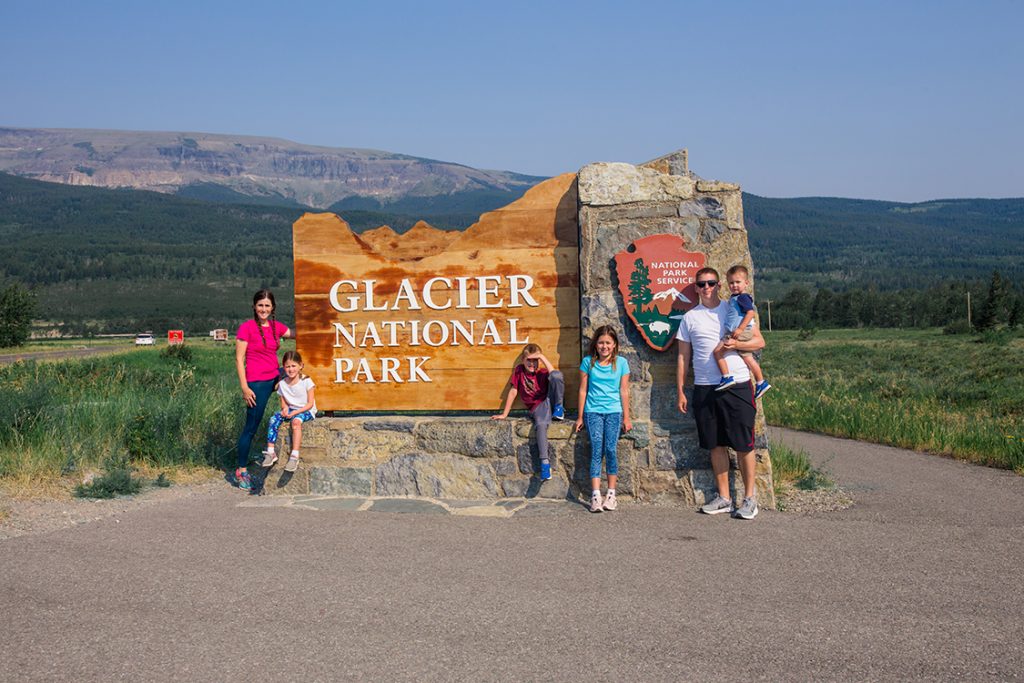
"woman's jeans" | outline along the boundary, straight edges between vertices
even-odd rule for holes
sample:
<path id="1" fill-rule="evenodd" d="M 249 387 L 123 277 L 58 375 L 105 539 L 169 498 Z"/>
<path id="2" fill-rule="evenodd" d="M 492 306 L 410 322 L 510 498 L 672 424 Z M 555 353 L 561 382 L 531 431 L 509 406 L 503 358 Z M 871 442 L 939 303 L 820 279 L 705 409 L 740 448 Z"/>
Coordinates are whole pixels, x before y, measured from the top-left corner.
<path id="1" fill-rule="evenodd" d="M 274 413 L 270 419 L 268 429 L 267 444 L 276 443 L 280 426 L 284 420 L 280 411 Z M 305 411 L 288 418 L 289 423 L 297 419 L 302 423 L 312 421 L 315 417 L 311 411 Z"/>
<path id="2" fill-rule="evenodd" d="M 257 432 L 262 421 L 266 406 L 270 397 L 274 392 L 275 378 L 264 381 L 247 382 L 248 386 L 254 393 L 256 401 L 254 406 L 247 406 L 246 421 L 237 443 L 237 468 L 243 468 L 248 466 L 250 449 L 252 441 Z"/>
<path id="3" fill-rule="evenodd" d="M 591 445 L 590 475 L 591 479 L 599 479 L 601 475 L 602 456 L 606 456 L 606 471 L 608 475 L 618 475 L 617 453 L 616 449 L 621 427 L 622 417 L 622 412 L 608 413 L 601 413 L 585 412 L 584 417 Z"/>

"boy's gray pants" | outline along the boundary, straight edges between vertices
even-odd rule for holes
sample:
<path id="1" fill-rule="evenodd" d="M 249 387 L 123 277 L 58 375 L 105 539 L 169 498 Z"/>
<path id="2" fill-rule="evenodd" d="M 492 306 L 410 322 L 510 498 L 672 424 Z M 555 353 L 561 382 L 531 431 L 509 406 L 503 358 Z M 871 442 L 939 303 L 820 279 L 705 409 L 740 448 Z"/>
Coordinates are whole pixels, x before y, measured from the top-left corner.
<path id="1" fill-rule="evenodd" d="M 550 373 L 548 379 L 548 389 L 547 400 L 540 402 L 529 414 L 535 425 L 539 457 L 542 461 L 549 460 L 547 432 L 552 420 L 552 411 L 554 406 L 563 404 L 565 386 L 563 373 L 557 370 Z"/>

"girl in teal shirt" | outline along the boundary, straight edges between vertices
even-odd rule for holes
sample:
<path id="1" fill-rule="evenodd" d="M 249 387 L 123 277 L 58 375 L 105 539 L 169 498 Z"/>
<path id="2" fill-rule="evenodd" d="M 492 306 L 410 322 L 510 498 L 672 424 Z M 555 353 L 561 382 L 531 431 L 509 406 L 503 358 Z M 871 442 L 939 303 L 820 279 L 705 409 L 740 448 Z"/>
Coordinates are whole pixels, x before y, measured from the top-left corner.
<path id="1" fill-rule="evenodd" d="M 619 343 L 615 329 L 607 325 L 598 328 L 593 335 L 588 355 L 580 365 L 579 416 L 575 424 L 578 433 L 586 422 L 591 445 L 590 475 L 592 486 L 590 512 L 612 511 L 617 508 L 616 489 L 618 468 L 616 447 L 621 427 L 628 431 L 632 428 L 629 410 L 629 367 L 626 359 L 618 356 Z M 603 499 L 600 491 L 602 460 L 604 458 L 608 481 L 608 490 Z"/>

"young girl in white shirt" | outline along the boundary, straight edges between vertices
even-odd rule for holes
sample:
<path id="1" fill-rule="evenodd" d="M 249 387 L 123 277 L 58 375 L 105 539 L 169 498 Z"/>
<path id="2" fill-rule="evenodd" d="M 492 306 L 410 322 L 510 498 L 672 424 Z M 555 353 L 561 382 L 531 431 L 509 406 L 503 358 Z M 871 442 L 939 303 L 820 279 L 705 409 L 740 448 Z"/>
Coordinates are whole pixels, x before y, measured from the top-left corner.
<path id="1" fill-rule="evenodd" d="M 314 396 L 315 386 L 312 379 L 302 373 L 303 364 L 300 354 L 296 351 L 287 351 L 283 357 L 283 365 L 285 376 L 277 386 L 282 408 L 270 418 L 267 440 L 267 448 L 264 454 L 263 467 L 270 467 L 278 461 L 275 448 L 279 428 L 284 420 L 290 420 L 292 432 L 292 449 L 284 469 L 288 472 L 296 471 L 299 461 L 299 452 L 301 444 L 302 423 L 313 420 L 316 414 L 316 408 Z"/>

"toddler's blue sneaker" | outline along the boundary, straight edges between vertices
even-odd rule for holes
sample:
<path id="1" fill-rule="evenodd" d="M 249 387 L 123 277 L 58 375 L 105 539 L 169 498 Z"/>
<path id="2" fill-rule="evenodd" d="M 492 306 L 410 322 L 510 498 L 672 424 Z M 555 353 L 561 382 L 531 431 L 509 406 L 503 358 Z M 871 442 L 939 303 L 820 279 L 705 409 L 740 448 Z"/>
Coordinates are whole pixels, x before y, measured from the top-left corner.
<path id="1" fill-rule="evenodd" d="M 541 462 L 541 475 L 540 477 L 542 481 L 546 481 L 551 479 L 551 467 L 550 462 Z"/>
<path id="2" fill-rule="evenodd" d="M 719 384 L 716 386 L 715 391 L 722 391 L 731 387 L 737 384 L 736 380 L 730 375 L 726 375 L 728 376 L 723 376 Z"/>
<path id="3" fill-rule="evenodd" d="M 755 400 L 759 398 L 767 391 L 772 388 L 770 384 L 765 380 L 756 384 L 755 391 Z"/>
<path id="4" fill-rule="evenodd" d="M 552 419 L 562 421 L 565 417 L 565 411 L 563 405 L 559 404 L 553 408 Z"/>

